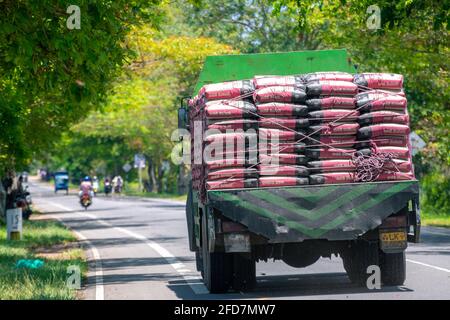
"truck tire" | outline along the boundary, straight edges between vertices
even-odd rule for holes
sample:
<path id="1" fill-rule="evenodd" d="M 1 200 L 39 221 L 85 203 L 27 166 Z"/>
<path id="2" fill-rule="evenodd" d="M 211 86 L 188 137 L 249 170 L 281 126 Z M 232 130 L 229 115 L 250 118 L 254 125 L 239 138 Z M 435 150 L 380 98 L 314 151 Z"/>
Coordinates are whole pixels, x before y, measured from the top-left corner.
<path id="1" fill-rule="evenodd" d="M 195 250 L 196 267 L 197 271 L 201 272 L 203 277 L 203 261 L 201 252 L 198 249 L 196 252 Z"/>
<path id="2" fill-rule="evenodd" d="M 210 293 L 222 293 L 227 292 L 231 284 L 232 264 L 232 256 L 223 252 L 210 252 L 208 247 L 207 232 L 207 220 L 205 214 L 202 217 L 202 248 L 203 270 L 202 274 L 204 282 Z"/>
<path id="3" fill-rule="evenodd" d="M 394 286 L 403 285 L 405 281 L 406 277 L 406 261 L 405 252 L 397 253 L 388 253 L 380 252 L 380 259 L 381 279 L 383 284 L 389 286 Z"/>
<path id="4" fill-rule="evenodd" d="M 193 251 L 197 250 L 195 243 L 194 228 L 194 210 L 192 186 L 192 182 L 190 180 L 188 187 L 188 191 L 186 203 L 186 217 L 188 233 L 189 247 L 190 250 Z"/>
<path id="5" fill-rule="evenodd" d="M 367 268 L 372 265 L 379 265 L 378 248 L 378 243 L 369 242 L 361 240 L 358 240 L 343 252 L 342 256 L 344 267 L 351 282 L 361 286 L 366 286 L 366 282 L 369 276 L 367 273 Z"/>
<path id="6" fill-rule="evenodd" d="M 254 259 L 250 256 L 244 254 L 236 253 L 233 256 L 233 273 L 232 288 L 237 291 L 246 291 L 250 290 L 254 288 L 256 284 L 256 263 Z"/>

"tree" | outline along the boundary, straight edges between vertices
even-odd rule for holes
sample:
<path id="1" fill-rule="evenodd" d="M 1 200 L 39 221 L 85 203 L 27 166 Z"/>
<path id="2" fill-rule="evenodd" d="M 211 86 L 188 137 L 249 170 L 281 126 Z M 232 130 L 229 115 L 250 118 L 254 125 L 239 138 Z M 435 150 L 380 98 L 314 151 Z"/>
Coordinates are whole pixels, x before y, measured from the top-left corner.
<path id="1" fill-rule="evenodd" d="M 70 15 L 66 12 L 68 3 L 61 0 L 24 1 L 6 0 L 0 2 L 0 126 L 2 130 L 0 137 L 0 173 L 6 169 L 17 169 L 29 162 L 33 153 L 44 148 L 48 148 L 55 139 L 72 124 L 85 117 L 89 111 L 98 107 L 105 97 L 106 93 L 126 60 L 133 56 L 133 51 L 122 44 L 132 26 L 144 23 L 156 24 L 161 20 L 157 0 L 77 1 L 80 11 L 80 29 L 68 30 L 67 21 Z"/>

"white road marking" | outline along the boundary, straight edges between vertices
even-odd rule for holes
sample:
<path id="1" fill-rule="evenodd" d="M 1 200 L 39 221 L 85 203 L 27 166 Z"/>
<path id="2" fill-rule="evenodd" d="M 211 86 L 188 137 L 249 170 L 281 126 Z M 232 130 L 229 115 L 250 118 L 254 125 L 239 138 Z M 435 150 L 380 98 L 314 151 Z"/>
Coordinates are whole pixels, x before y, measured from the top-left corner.
<path id="1" fill-rule="evenodd" d="M 104 300 L 103 272 L 102 267 L 100 254 L 97 248 L 83 235 L 79 232 L 72 229 L 72 230 L 78 238 L 86 243 L 91 251 L 95 262 L 95 300 Z M 66 211 L 72 211 L 72 210 L 58 204 L 45 201 L 51 205 L 57 207 Z M 53 218 L 64 224 L 64 221 L 55 215 L 51 214 Z"/>
<path id="2" fill-rule="evenodd" d="M 148 246 L 158 253 L 161 257 L 165 259 L 167 263 L 171 265 L 177 273 L 179 273 L 194 292 L 196 294 L 206 294 L 209 292 L 206 287 L 203 283 L 193 283 L 190 281 L 201 279 L 197 276 L 188 275 L 193 273 L 169 251 L 155 241 L 150 240 L 146 237 L 142 235 L 121 227 L 115 227 L 110 223 L 100 219 L 94 215 L 87 213 L 79 211 L 74 211 L 75 214 L 89 218 L 101 224 L 127 235 L 142 241 Z M 51 202 L 48 203 L 51 205 L 53 205 L 64 210 L 73 212 L 74 210 L 59 204 Z"/>
<path id="3" fill-rule="evenodd" d="M 412 263 L 424 266 L 435 269 L 441 271 L 445 272 L 450 273 L 450 270 L 445 268 L 440 267 L 428 264 L 413 260 L 409 259 L 406 259 L 406 261 Z"/>

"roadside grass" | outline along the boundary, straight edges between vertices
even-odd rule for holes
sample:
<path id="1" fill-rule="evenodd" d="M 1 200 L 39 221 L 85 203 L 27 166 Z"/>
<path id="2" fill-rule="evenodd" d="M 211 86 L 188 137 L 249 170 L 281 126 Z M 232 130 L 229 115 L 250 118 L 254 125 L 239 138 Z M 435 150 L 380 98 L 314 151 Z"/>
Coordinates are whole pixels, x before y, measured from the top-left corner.
<path id="1" fill-rule="evenodd" d="M 0 222 L 0 300 L 45 299 L 68 300 L 77 298 L 78 291 L 67 287 L 66 282 L 68 277 L 67 268 L 71 266 L 78 266 L 84 279 L 87 273 L 87 264 L 83 250 L 74 245 L 77 239 L 70 231 L 59 222 L 51 220 L 32 220 L 23 222 L 23 239 L 19 241 L 6 241 L 6 226 Z M 21 259 L 41 259 L 46 263 L 39 269 L 16 268 L 16 262 Z"/>
<path id="2" fill-rule="evenodd" d="M 426 226 L 443 227 L 450 228 L 450 215 L 430 213 L 421 213 L 422 225 Z"/>

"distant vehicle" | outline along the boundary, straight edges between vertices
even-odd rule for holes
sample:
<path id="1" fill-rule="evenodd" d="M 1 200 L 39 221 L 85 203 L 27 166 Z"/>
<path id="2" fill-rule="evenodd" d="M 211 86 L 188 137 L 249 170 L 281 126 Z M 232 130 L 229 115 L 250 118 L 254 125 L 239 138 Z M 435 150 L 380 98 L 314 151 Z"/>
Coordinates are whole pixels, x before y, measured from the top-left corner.
<path id="1" fill-rule="evenodd" d="M 108 180 L 110 179 L 105 179 L 104 184 L 104 192 L 106 196 L 110 194 L 112 191 L 112 186 L 110 181 Z"/>
<path id="2" fill-rule="evenodd" d="M 92 186 L 94 194 L 95 196 L 98 193 L 99 189 L 99 181 L 97 177 L 95 175 L 92 181 Z"/>
<path id="3" fill-rule="evenodd" d="M 21 173 L 23 179 L 23 183 L 28 183 L 28 179 L 29 175 L 28 172 L 24 171 L 23 173 L 22 171 L 22 175 Z"/>
<path id="4" fill-rule="evenodd" d="M 55 193 L 60 190 L 65 190 L 66 192 L 66 194 L 68 194 L 69 188 L 69 178 L 68 173 L 64 171 L 59 171 L 61 172 L 55 172 L 54 175 L 54 189 Z"/>
<path id="5" fill-rule="evenodd" d="M 20 189 L 20 191 L 17 195 L 15 199 L 15 203 L 17 208 L 22 208 L 22 217 L 24 220 L 28 220 L 32 213 L 32 201 L 30 193 L 28 190 L 28 186 L 27 185 L 24 189 Z"/>

